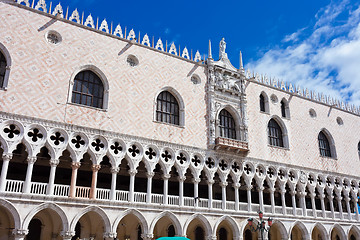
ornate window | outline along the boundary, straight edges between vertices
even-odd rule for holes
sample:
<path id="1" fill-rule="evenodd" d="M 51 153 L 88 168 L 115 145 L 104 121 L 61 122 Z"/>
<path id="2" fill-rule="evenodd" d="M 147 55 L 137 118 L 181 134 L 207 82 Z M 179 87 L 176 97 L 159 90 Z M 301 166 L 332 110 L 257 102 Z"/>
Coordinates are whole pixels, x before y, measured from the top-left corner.
<path id="1" fill-rule="evenodd" d="M 6 59 L 2 52 L 0 50 L 0 88 L 2 88 L 4 86 L 5 76 L 6 71 L 7 63 Z"/>
<path id="2" fill-rule="evenodd" d="M 282 130 L 278 123 L 273 119 L 271 119 L 268 124 L 268 132 L 269 144 L 273 146 L 284 147 L 283 139 L 283 135 Z"/>
<path id="3" fill-rule="evenodd" d="M 72 92 L 72 103 L 75 103 L 98 108 L 103 108 L 104 87 L 102 82 L 100 78 L 93 72 L 89 70 L 84 70 L 86 71 L 82 71 L 75 76 L 73 89 Z"/>
<path id="4" fill-rule="evenodd" d="M 236 139 L 236 131 L 234 118 L 232 116 L 227 110 L 224 109 L 220 111 L 219 116 L 220 126 L 219 124 L 220 133 L 220 137 L 223 137 L 232 139 Z"/>
<path id="5" fill-rule="evenodd" d="M 325 134 L 321 131 L 318 136 L 318 140 L 319 144 L 320 155 L 326 157 L 332 157 L 331 152 L 330 144 L 328 139 Z"/>
<path id="6" fill-rule="evenodd" d="M 169 92 L 168 91 L 164 91 L 159 94 L 157 98 L 156 115 L 156 120 L 162 122 L 178 125 L 180 125 L 179 106 L 178 102 L 174 96 Z"/>

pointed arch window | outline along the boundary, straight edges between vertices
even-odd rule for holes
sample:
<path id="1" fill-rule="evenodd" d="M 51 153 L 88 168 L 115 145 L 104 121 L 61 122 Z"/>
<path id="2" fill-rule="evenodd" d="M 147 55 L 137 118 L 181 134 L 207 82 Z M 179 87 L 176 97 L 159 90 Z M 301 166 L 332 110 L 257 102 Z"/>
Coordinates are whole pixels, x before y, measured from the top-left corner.
<path id="1" fill-rule="evenodd" d="M 265 112 L 266 111 L 265 108 L 265 98 L 263 94 L 260 94 L 259 98 L 260 104 L 260 110 L 261 112 Z"/>
<path id="2" fill-rule="evenodd" d="M 281 104 L 281 113 L 282 117 L 286 117 L 286 105 L 284 101 L 282 99 Z"/>
<path id="3" fill-rule="evenodd" d="M 273 119 L 271 119 L 268 124 L 268 134 L 269 144 L 272 146 L 284 147 L 283 139 L 283 135 L 282 130 L 279 124 Z"/>
<path id="4" fill-rule="evenodd" d="M 220 124 L 219 125 L 220 133 L 220 137 L 223 137 L 232 139 L 236 139 L 236 131 L 234 118 L 232 116 L 227 110 L 223 109 L 222 109 L 219 114 L 219 120 Z"/>
<path id="5" fill-rule="evenodd" d="M 326 157 L 332 157 L 331 152 L 330 144 L 328 139 L 326 135 L 321 131 L 318 136 L 318 140 L 319 144 L 320 155 Z"/>
<path id="6" fill-rule="evenodd" d="M 164 91 L 159 94 L 157 98 L 156 115 L 156 120 L 162 122 L 168 123 L 176 125 L 180 125 L 179 106 L 178 102 L 174 96 L 168 91 Z"/>
<path id="7" fill-rule="evenodd" d="M 72 103 L 76 103 L 79 104 L 93 107 L 98 108 L 103 108 L 104 88 L 103 83 L 99 77 L 93 72 L 89 70 L 85 70 L 80 72 L 75 76 L 73 89 L 72 92 Z"/>
<path id="8" fill-rule="evenodd" d="M 5 77 L 7 66 L 7 61 L 3 53 L 0 50 L 0 88 L 4 87 Z"/>

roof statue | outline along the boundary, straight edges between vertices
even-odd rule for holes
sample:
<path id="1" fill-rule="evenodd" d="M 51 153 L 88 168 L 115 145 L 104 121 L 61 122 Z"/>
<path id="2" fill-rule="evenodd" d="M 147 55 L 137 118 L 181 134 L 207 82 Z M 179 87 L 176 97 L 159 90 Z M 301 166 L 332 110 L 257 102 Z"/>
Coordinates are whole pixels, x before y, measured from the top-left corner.
<path id="1" fill-rule="evenodd" d="M 219 49 L 220 49 L 219 52 L 219 57 L 220 59 L 227 58 L 227 55 L 225 51 L 226 49 L 226 43 L 224 38 L 222 38 L 221 42 L 220 40 Z"/>

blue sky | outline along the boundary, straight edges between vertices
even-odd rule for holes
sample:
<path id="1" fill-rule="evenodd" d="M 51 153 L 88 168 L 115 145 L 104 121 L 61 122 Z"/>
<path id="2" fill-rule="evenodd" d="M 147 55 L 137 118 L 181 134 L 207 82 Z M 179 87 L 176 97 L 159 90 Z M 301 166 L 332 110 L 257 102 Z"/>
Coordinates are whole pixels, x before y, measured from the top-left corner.
<path id="1" fill-rule="evenodd" d="M 245 67 L 260 74 L 265 74 L 341 99 L 359 106 L 360 102 L 360 43 L 360 5 L 359 1 L 343 0 L 313 0 L 291 1 L 280 0 L 224 1 L 220 2 L 212 0 L 204 1 L 193 0 L 173 1 L 110 1 L 88 0 L 67 0 L 60 3 L 64 6 L 69 6 L 69 15 L 76 8 L 86 16 L 90 13 L 101 21 L 105 18 L 109 23 L 120 24 L 123 28 L 134 29 L 137 34 L 140 30 L 142 36 L 146 33 L 151 37 L 160 38 L 195 51 L 199 50 L 201 54 L 207 54 L 208 40 L 212 40 L 213 56 L 217 60 L 218 52 L 218 44 L 222 37 L 226 39 L 228 56 L 235 67 L 239 67 L 239 51 L 242 51 Z"/>

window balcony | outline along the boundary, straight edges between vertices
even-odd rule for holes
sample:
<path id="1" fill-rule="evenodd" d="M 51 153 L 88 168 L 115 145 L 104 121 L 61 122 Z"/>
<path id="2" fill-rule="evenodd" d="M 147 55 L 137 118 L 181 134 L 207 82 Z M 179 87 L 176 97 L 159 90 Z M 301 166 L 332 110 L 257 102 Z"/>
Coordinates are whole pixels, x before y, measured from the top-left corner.
<path id="1" fill-rule="evenodd" d="M 243 141 L 239 140 L 226 138 L 222 137 L 217 137 L 215 140 L 216 149 L 230 150 L 246 152 L 249 151 L 248 146 L 248 142 Z"/>

